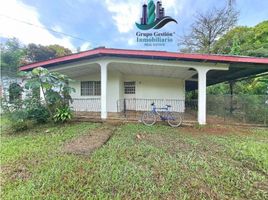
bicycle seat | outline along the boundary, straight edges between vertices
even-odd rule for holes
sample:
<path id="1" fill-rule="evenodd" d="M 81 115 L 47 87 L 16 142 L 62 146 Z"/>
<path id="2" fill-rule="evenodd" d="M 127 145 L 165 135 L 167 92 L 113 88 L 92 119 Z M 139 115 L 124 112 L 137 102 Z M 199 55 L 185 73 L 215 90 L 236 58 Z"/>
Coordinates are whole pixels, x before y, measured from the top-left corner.
<path id="1" fill-rule="evenodd" d="M 170 105 L 166 105 L 166 107 L 171 108 L 169 107 L 173 107 Z"/>
<path id="2" fill-rule="evenodd" d="M 151 106 L 154 106 L 155 104 L 156 103 L 152 103 Z"/>

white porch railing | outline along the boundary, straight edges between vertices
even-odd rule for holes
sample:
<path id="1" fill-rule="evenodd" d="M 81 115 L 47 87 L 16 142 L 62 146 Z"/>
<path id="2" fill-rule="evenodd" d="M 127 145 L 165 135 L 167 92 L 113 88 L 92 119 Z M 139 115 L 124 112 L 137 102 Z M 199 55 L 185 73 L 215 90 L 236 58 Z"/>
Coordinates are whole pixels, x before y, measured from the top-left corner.
<path id="1" fill-rule="evenodd" d="M 120 99 L 117 104 L 118 110 L 118 112 L 120 112 L 129 110 L 134 111 L 148 111 L 152 109 L 151 103 L 155 103 L 156 107 L 159 108 L 167 106 L 165 105 L 169 105 L 171 106 L 169 109 L 170 111 L 184 113 L 185 111 L 185 102 L 184 100 L 170 99 Z"/>
<path id="2" fill-rule="evenodd" d="M 74 111 L 81 112 L 100 112 L 101 110 L 101 99 L 99 98 L 84 98 L 86 99 L 78 98 L 74 98 L 72 104 L 71 102 L 71 106 Z"/>

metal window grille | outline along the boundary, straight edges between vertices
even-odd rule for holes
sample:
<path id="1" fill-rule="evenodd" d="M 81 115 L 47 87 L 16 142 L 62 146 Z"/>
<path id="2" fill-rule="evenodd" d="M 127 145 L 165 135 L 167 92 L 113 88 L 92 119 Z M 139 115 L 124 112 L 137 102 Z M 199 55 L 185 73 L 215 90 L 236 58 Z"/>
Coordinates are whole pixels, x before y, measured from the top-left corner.
<path id="1" fill-rule="evenodd" d="M 131 81 L 133 82 L 124 82 L 124 93 L 127 94 L 135 94 L 136 89 L 135 85 L 136 86 L 135 82 Z"/>
<path id="2" fill-rule="evenodd" d="M 82 81 L 81 84 L 81 96 L 100 96 L 101 94 L 101 82 L 99 81 Z"/>

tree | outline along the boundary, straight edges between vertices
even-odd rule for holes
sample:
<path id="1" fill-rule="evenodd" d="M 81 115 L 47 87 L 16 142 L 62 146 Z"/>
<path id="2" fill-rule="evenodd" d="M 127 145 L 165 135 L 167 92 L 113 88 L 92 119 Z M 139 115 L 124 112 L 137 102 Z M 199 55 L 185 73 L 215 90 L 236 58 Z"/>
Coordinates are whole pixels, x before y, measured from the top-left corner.
<path id="1" fill-rule="evenodd" d="M 11 38 L 13 39 L 8 39 L 5 43 L 1 43 L 0 45 L 1 51 L 1 72 L 2 76 L 15 77 L 17 73 L 18 69 L 18 68 L 21 64 L 21 60 L 25 55 L 25 47 L 15 38 Z"/>
<path id="2" fill-rule="evenodd" d="M 233 7 L 229 7 L 228 8 L 214 9 L 210 10 L 205 13 L 198 13 L 195 17 L 195 21 L 191 26 L 191 30 L 190 34 L 181 37 L 178 44 L 182 46 L 181 51 L 186 52 L 212 53 L 213 47 L 219 37 L 220 37 L 228 31 L 233 27 L 234 27 L 237 22 L 238 18 L 238 12 L 233 9 Z"/>
<path id="3" fill-rule="evenodd" d="M 246 56 L 267 57 L 268 57 L 268 21 L 264 21 L 253 27 L 240 26 L 233 29 L 228 32 L 221 37 L 215 44 L 213 49 L 213 53 L 220 54 L 242 55 Z M 234 48 L 239 49 L 239 51 L 234 52 Z"/>
<path id="4" fill-rule="evenodd" d="M 39 67 L 34 69 L 30 72 L 21 72 L 20 75 L 26 78 L 26 82 L 25 87 L 28 90 L 36 90 L 40 89 L 43 94 L 46 105 L 50 115 L 51 118 L 57 107 L 60 107 L 69 105 L 69 100 L 71 100 L 70 95 L 70 93 L 75 90 L 74 89 L 70 87 L 69 88 L 68 82 L 73 81 L 64 75 L 56 72 L 49 72 L 47 69 Z"/>
<path id="5" fill-rule="evenodd" d="M 50 45 L 46 48 L 53 50 L 54 52 L 54 56 L 57 57 L 65 56 L 73 53 L 72 52 L 72 51 L 67 48 L 63 47 L 59 45 L 55 44 L 56 45 Z"/>
<path id="6" fill-rule="evenodd" d="M 36 62 L 51 59 L 58 57 L 67 55 L 72 53 L 71 50 L 68 49 L 59 45 L 52 45 L 46 46 L 33 44 L 29 44 L 26 49 L 26 62 Z"/>
<path id="7" fill-rule="evenodd" d="M 215 44 L 213 49 L 213 53 L 221 54 L 238 55 L 249 56 L 264 57 L 268 57 L 268 21 L 264 21 L 253 27 L 240 26 L 233 29 L 228 32 L 221 37 Z M 234 94 L 248 94 L 263 95 L 267 94 L 267 89 L 268 85 L 266 81 L 262 80 L 267 80 L 267 76 L 261 78 L 253 78 L 237 82 L 232 86 Z M 211 87 L 208 91 L 209 93 L 213 93 L 213 95 L 216 88 L 222 87 L 223 84 L 219 84 Z M 220 91 L 216 94 L 220 94 Z"/>
<path id="8" fill-rule="evenodd" d="M 51 59 L 55 56 L 55 52 L 51 49 L 49 49 L 46 47 L 41 45 L 37 45 L 32 43 L 28 45 L 26 50 L 27 54 L 26 60 L 29 62 L 36 62 L 45 60 L 50 59 Z"/>

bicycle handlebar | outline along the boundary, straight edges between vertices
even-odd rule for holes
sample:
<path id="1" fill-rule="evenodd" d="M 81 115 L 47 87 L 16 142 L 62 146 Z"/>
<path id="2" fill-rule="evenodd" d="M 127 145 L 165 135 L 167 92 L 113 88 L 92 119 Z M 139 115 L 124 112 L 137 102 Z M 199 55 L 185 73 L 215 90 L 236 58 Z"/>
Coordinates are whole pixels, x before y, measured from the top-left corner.
<path id="1" fill-rule="evenodd" d="M 171 108 L 173 106 L 169 105 L 164 105 L 168 108 Z M 155 105 L 154 101 L 151 105 L 151 106 L 155 106 Z"/>

